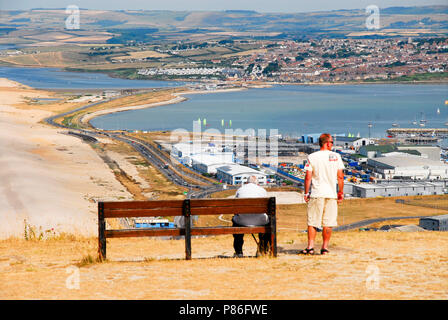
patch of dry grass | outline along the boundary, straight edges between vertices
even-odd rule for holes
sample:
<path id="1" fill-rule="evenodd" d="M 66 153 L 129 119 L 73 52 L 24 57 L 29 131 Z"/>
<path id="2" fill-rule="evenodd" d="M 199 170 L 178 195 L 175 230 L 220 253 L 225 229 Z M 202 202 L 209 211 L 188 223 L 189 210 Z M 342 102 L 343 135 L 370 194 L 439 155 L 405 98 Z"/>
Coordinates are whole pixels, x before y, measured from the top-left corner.
<path id="1" fill-rule="evenodd" d="M 446 210 L 441 209 L 407 205 L 406 204 L 396 203 L 396 200 L 405 198 L 409 200 L 415 199 L 421 199 L 421 197 L 400 197 L 396 198 L 370 198 L 346 200 L 339 206 L 338 217 L 338 224 L 343 225 L 365 220 L 385 217 L 428 216 L 448 214 Z M 278 227 L 297 231 L 306 229 L 306 204 L 295 204 L 291 205 L 277 205 L 278 219 Z M 418 200 L 424 203 L 443 203 L 447 198 L 446 194 L 442 196 L 425 196 L 423 200 Z M 397 222 L 390 222 L 395 224 Z"/>

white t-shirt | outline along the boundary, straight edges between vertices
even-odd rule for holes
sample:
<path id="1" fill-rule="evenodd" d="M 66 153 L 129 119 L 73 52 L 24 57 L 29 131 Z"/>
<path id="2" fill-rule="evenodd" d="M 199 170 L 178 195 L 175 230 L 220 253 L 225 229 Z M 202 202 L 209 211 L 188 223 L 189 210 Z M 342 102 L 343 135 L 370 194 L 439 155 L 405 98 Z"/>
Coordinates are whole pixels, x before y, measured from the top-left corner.
<path id="1" fill-rule="evenodd" d="M 240 214 L 242 215 L 235 214 L 233 219 L 237 224 L 245 226 L 253 226 L 266 225 L 269 221 L 267 214 Z M 267 193 L 265 189 L 253 183 L 247 183 L 242 186 L 238 189 L 236 193 L 235 198 L 256 198 L 267 197 Z"/>
<path id="2" fill-rule="evenodd" d="M 315 198 L 337 198 L 337 173 L 339 169 L 343 169 L 345 168 L 340 155 L 338 153 L 327 150 L 320 150 L 309 155 L 307 164 L 304 170 L 312 172 L 312 188 L 310 197 Z"/>

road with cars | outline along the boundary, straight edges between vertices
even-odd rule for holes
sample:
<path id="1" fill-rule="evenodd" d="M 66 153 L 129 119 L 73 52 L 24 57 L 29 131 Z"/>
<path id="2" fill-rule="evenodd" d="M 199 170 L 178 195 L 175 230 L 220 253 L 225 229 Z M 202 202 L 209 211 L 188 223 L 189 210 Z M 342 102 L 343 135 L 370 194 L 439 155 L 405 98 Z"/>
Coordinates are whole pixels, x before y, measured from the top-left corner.
<path id="1" fill-rule="evenodd" d="M 137 138 L 127 136 L 124 132 L 120 133 L 100 131 L 72 128 L 55 122 L 56 119 L 81 111 L 104 102 L 104 101 L 92 103 L 87 105 L 64 113 L 49 117 L 44 120 L 47 124 L 60 128 L 69 130 L 67 133 L 78 137 L 88 142 L 96 142 L 99 136 L 108 137 L 126 143 L 134 149 L 148 162 L 169 180 L 179 186 L 189 188 L 187 194 L 187 198 L 204 198 L 208 197 L 213 193 L 223 190 L 222 185 L 210 181 L 194 174 L 175 169 L 170 159 L 164 155 L 161 151 L 149 143 Z M 197 181 L 194 183 L 189 181 Z M 233 186 L 228 187 L 233 189 Z"/>

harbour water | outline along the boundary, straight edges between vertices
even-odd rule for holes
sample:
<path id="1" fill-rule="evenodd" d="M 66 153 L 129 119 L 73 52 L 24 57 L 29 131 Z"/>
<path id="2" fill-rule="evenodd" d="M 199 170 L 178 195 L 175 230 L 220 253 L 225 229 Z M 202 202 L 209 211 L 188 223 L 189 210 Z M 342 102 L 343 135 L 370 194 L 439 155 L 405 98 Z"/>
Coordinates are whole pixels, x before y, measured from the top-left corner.
<path id="1" fill-rule="evenodd" d="M 426 128 L 443 128 L 448 120 L 448 107 L 445 103 L 448 98 L 448 84 L 359 84 L 357 85 L 277 85 L 267 88 L 260 88 L 228 92 L 211 92 L 207 94 L 195 94 L 187 95 L 188 100 L 177 104 L 110 114 L 95 118 L 91 122 L 94 126 L 105 129 L 147 130 L 172 130 L 182 128 L 189 131 L 193 131 L 193 121 L 201 119 L 202 130 L 213 128 L 224 133 L 226 129 L 241 130 L 254 129 L 256 134 L 259 129 L 266 129 L 268 136 L 271 129 L 277 129 L 283 136 L 298 137 L 304 134 L 319 133 L 325 131 L 334 134 L 359 135 L 365 137 L 385 137 L 387 129 L 394 127 L 408 128 L 419 127 L 422 119 Z M 69 72 L 54 68 L 32 68 L 0 67 L 0 76 L 40 89 L 97 89 L 170 87 L 181 86 L 186 83 L 174 81 L 133 80 L 114 78 L 98 73 Z"/>
<path id="2" fill-rule="evenodd" d="M 7 78 L 37 89 L 92 89 L 145 88 L 170 87 L 181 86 L 183 82 L 169 81 L 141 80 L 131 80 L 127 79 L 113 78 L 105 74 L 100 73 L 80 72 L 70 72 L 55 68 L 38 68 L 16 67 L 0 67 L 0 78 Z"/>
<path id="3" fill-rule="evenodd" d="M 182 128 L 192 132 L 193 121 L 201 119 L 202 130 L 213 128 L 223 132 L 227 129 L 266 129 L 269 136 L 269 129 L 277 129 L 283 136 L 298 137 L 304 134 L 320 133 L 324 131 L 334 134 L 359 135 L 363 137 L 385 137 L 387 129 L 394 127 L 408 128 L 420 127 L 420 120 L 424 119 L 426 128 L 446 127 L 444 123 L 448 121 L 448 105 L 444 105 L 448 97 L 448 84 L 360 84 L 358 85 L 278 85 L 268 88 L 261 88 L 232 92 L 222 92 L 187 95 L 188 101 L 177 104 L 105 115 L 91 120 L 92 125 L 105 129 L 150 130 L 172 130 Z"/>

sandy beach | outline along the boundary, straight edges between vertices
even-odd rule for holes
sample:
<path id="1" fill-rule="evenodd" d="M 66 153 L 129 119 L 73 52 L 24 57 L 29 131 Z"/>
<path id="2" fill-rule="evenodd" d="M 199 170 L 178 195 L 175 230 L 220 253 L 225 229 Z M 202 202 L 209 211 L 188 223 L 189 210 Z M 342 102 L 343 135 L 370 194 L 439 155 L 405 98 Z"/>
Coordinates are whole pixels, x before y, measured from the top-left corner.
<path id="1" fill-rule="evenodd" d="M 63 134 L 64 130 L 56 129 L 38 122 L 55 113 L 45 110 L 41 105 L 35 108 L 26 104 L 27 98 L 52 98 L 52 93 L 33 89 L 7 79 L 0 79 L 0 168 L 0 178 L 2 182 L 0 186 L 0 239 L 11 237 L 22 237 L 24 232 L 24 220 L 37 231 L 41 228 L 44 232 L 53 228 L 56 233 L 69 233 L 92 236 L 97 234 L 97 200 L 131 199 L 132 197 L 116 179 L 111 171 L 91 147 L 75 137 Z"/>
<path id="2" fill-rule="evenodd" d="M 96 117 L 101 116 L 107 114 L 126 111 L 134 110 L 151 108 L 165 105 L 169 105 L 179 103 L 188 99 L 184 95 L 201 94 L 219 93 L 226 92 L 231 92 L 247 90 L 249 88 L 233 88 L 229 89 L 205 90 L 192 90 L 184 92 L 176 93 L 172 94 L 173 98 L 169 100 L 158 102 L 133 106 L 129 106 L 111 109 L 106 109 L 88 113 L 80 117 L 80 121 L 85 124 L 89 123 L 89 121 Z"/>

